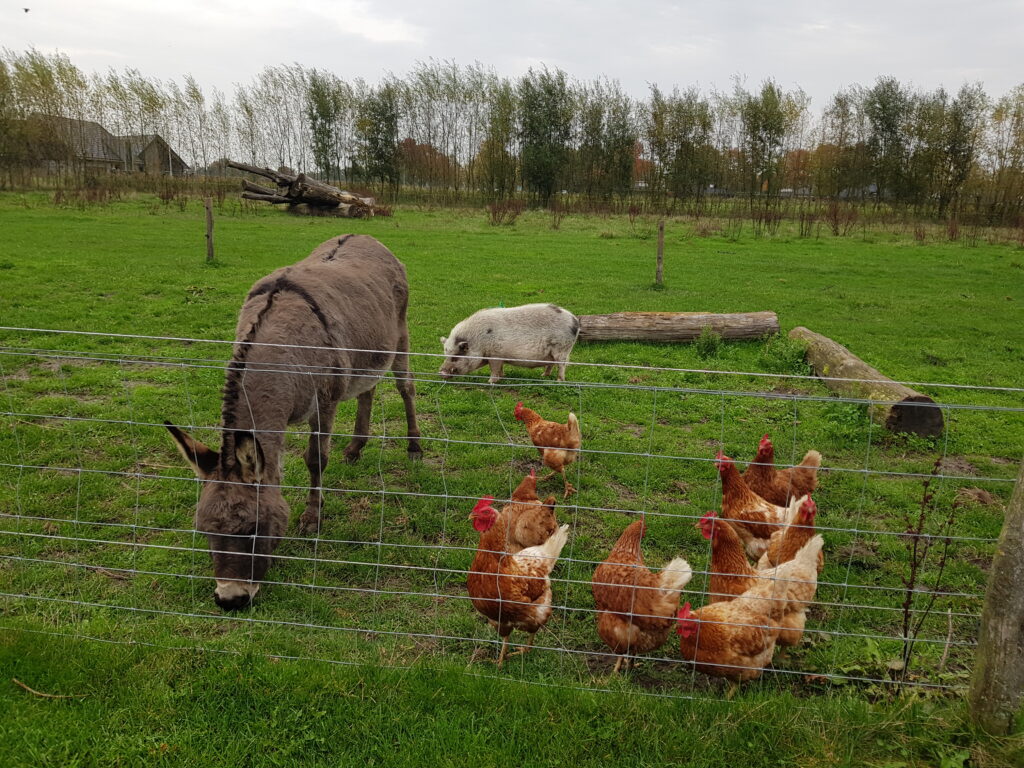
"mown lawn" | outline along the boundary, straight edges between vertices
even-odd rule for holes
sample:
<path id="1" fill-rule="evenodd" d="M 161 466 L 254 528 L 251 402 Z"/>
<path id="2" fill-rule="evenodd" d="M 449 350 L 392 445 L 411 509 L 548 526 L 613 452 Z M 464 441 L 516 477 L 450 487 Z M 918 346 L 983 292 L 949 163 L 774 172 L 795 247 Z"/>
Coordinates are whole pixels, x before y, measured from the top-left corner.
<path id="1" fill-rule="evenodd" d="M 838 402 L 806 374 L 799 349 L 781 339 L 697 345 L 579 344 L 573 361 L 634 367 L 574 366 L 564 387 L 517 368 L 498 388 L 476 379 L 436 382 L 437 357 L 414 357 L 427 458 L 419 465 L 404 458 L 401 402 L 389 383 L 378 390 L 372 442 L 354 467 L 333 461 L 324 478 L 331 489 L 320 541 L 286 540 L 264 590 L 249 612 L 226 617 L 214 608 L 206 543 L 189 531 L 198 487 L 161 427 L 163 419 L 195 426 L 200 437 L 214 443 L 227 344 L 0 331 L 0 515 L 4 670 L 41 691 L 89 694 L 81 700 L 43 700 L 1 685 L 4 764 L 72 763 L 157 762 L 234 765 L 257 753 L 267 764 L 292 764 L 299 757 L 417 765 L 440 751 L 451 765 L 581 762 L 732 764 L 755 751 L 767 764 L 936 765 L 972 751 L 972 765 L 1011 765 L 1018 745 L 978 739 L 965 727 L 958 689 L 967 682 L 987 566 L 1024 445 L 1021 392 L 918 386 L 946 406 L 947 433 L 935 440 L 890 435 L 869 424 L 863 404 Z M 799 324 L 833 337 L 896 380 L 1001 388 L 1019 386 L 1024 363 L 1019 327 L 1024 252 L 1014 246 L 915 240 L 905 233 L 870 230 L 848 238 L 697 236 L 691 221 L 668 222 L 665 289 L 653 290 L 653 221 L 568 216 L 556 232 L 546 214 L 527 214 L 512 227 L 490 227 L 483 214 L 409 209 L 371 221 L 309 220 L 227 206 L 216 219 L 217 262 L 206 265 L 201 207 L 138 199 L 85 210 L 52 208 L 42 196 L 0 196 L 5 248 L 0 257 L 0 325 L 194 339 L 230 339 L 241 300 L 254 280 L 341 231 L 373 234 L 390 247 L 409 269 L 413 352 L 438 353 L 438 337 L 479 307 L 551 300 L 580 314 L 628 310 L 777 311 L 784 332 Z M 711 458 L 718 449 L 747 460 L 765 431 L 774 436 L 782 462 L 817 447 L 829 468 L 816 495 L 828 558 L 804 646 L 726 703 L 722 685 L 679 664 L 671 641 L 629 677 L 608 679 L 612 661 L 594 631 L 589 578 L 633 513 L 648 514 L 647 561 L 655 567 L 682 553 L 698 571 L 707 565 L 707 546 L 692 522 L 721 499 Z M 556 577 L 556 611 L 535 652 L 494 670 L 495 637 L 465 600 L 464 574 L 477 541 L 465 514 L 479 495 L 507 496 L 536 457 L 511 409 L 520 398 L 550 418 L 578 413 L 588 454 L 569 473 L 580 493 L 558 512 L 573 532 Z M 923 477 L 941 457 L 942 474 L 924 532 L 940 534 L 957 498 L 949 552 L 940 574 L 938 545 L 927 560 L 911 609 L 923 619 L 911 681 L 936 686 L 894 697 L 888 664 L 898 656 L 908 558 L 905 517 L 918 514 Z M 296 515 L 303 495 L 302 435 L 291 435 L 285 478 Z M 342 403 L 335 432 L 350 431 L 355 404 Z M 686 598 L 700 605 L 703 576 L 696 575 Z"/>

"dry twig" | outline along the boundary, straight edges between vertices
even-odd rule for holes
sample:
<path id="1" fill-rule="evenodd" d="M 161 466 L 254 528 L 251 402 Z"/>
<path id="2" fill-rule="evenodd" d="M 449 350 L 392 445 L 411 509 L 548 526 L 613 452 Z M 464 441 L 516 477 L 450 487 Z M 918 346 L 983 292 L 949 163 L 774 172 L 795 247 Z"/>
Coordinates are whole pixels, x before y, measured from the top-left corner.
<path id="1" fill-rule="evenodd" d="M 84 698 L 87 694 L 66 695 L 50 694 L 38 691 L 30 687 L 17 679 L 12 677 L 12 682 L 33 695 L 43 698 L 52 699 L 63 699 Z"/>

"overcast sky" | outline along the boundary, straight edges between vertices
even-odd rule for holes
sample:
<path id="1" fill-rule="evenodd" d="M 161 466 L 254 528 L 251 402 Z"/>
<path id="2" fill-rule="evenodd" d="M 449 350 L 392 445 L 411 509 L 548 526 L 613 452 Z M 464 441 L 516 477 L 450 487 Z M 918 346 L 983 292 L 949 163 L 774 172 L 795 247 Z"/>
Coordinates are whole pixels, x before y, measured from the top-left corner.
<path id="1" fill-rule="evenodd" d="M 965 82 L 979 80 L 993 97 L 1024 81 L 1024 0 L 893 0 L 740 2 L 729 0 L 680 3 L 595 0 L 523 0 L 501 3 L 465 0 L 322 0 L 299 3 L 288 0 L 0 0 L 0 46 L 20 50 L 33 46 L 45 52 L 60 50 L 86 71 L 131 67 L 165 80 L 190 72 L 203 84 L 230 92 L 234 82 L 246 82 L 264 65 L 295 62 L 374 82 L 387 71 L 402 75 L 418 60 L 447 59 L 464 65 L 478 61 L 510 77 L 542 63 L 559 67 L 578 80 L 607 75 L 641 98 L 649 85 L 728 89 L 737 75 L 752 89 L 769 76 L 786 88 L 803 87 L 818 110 L 840 86 L 872 83 L 878 75 L 890 75 L 928 90 L 942 85 L 953 92 Z"/>

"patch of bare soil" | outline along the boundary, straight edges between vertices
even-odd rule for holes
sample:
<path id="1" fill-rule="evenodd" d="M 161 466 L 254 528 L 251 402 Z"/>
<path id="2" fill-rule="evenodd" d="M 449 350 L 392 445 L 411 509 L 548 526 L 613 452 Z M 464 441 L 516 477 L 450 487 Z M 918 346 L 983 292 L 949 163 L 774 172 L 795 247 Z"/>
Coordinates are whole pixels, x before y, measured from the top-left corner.
<path id="1" fill-rule="evenodd" d="M 611 482 L 607 485 L 615 490 L 620 496 L 629 499 L 637 499 L 637 493 L 631 489 L 624 485 L 616 482 Z"/>
<path id="2" fill-rule="evenodd" d="M 977 468 L 963 457 L 947 456 L 940 461 L 940 471 L 946 475 L 973 475 L 977 474 Z"/>
<path id="3" fill-rule="evenodd" d="M 877 556 L 878 542 L 874 540 L 866 540 L 862 541 L 858 540 L 837 549 L 833 555 L 833 559 L 839 562 L 851 562 L 863 565 L 868 565 L 873 563 L 877 563 Z"/>

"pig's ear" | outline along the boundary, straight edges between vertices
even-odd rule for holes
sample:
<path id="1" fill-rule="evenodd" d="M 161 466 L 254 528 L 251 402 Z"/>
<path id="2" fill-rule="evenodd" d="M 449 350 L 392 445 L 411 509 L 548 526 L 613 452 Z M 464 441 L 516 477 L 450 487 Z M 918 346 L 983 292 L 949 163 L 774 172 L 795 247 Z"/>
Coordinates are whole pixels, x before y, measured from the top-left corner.
<path id="1" fill-rule="evenodd" d="M 440 341 L 442 345 L 446 344 L 447 340 L 447 337 L 442 336 L 438 338 L 440 338 Z"/>

